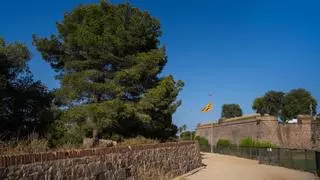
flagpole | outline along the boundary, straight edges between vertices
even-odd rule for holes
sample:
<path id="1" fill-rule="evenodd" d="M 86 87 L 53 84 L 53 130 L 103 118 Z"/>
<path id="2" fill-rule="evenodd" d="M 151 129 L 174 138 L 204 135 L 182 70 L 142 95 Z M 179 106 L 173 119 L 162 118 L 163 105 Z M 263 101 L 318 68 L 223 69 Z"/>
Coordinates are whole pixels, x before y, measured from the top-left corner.
<path id="1" fill-rule="evenodd" d="M 211 153 L 213 153 L 213 126 L 214 120 L 212 120 L 211 125 L 211 132 L 209 136 L 210 137 L 211 135 L 210 145 L 211 149 Z M 206 107 L 202 109 L 202 112 L 207 112 L 213 110 L 213 103 L 211 102 L 205 106 Z M 210 125 L 210 120 L 209 123 Z"/>
<path id="2" fill-rule="evenodd" d="M 212 120 L 211 127 L 211 153 L 213 153 L 213 124 L 214 120 Z"/>
<path id="3" fill-rule="evenodd" d="M 211 128 L 211 153 L 213 153 L 213 127 L 214 119 L 212 119 Z M 213 98 L 212 94 L 209 94 L 210 97 L 211 95 L 212 100 L 212 104 L 213 102 Z M 212 112 L 213 112 L 213 111 L 212 110 Z"/>

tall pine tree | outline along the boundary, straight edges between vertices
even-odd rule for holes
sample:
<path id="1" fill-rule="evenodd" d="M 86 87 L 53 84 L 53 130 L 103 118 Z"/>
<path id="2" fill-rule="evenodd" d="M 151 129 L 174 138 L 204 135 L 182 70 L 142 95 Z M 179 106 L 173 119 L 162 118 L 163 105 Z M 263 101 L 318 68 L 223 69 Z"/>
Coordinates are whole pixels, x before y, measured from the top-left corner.
<path id="1" fill-rule="evenodd" d="M 180 103 L 176 98 L 183 85 L 181 81 L 175 82 L 172 76 L 164 77 L 158 77 L 167 62 L 167 58 L 164 47 L 159 47 L 159 38 L 162 34 L 159 21 L 150 16 L 149 12 L 143 12 L 129 4 L 114 5 L 103 1 L 99 4 L 81 5 L 70 13 L 66 13 L 63 20 L 57 24 L 58 34 L 47 38 L 34 37 L 34 43 L 45 59 L 57 73 L 57 79 L 61 81 L 61 86 L 55 93 L 56 100 L 65 110 L 60 118 L 68 124 L 76 125 L 83 129 L 89 129 L 94 137 L 100 134 L 106 135 L 119 134 L 126 137 L 130 137 L 138 135 L 163 139 L 175 135 L 177 128 L 172 123 L 172 115 Z"/>

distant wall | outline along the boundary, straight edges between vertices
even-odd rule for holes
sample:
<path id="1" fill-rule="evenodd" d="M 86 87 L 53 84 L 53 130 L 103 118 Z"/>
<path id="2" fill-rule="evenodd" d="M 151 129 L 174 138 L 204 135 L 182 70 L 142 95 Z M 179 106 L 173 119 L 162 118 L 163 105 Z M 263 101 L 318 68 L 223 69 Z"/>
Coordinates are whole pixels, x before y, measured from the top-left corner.
<path id="1" fill-rule="evenodd" d="M 122 147 L 95 149 L 72 151 L 68 151 L 50 152 L 31 154 L 4 156 L 0 156 L 0 179 L 43 179 L 47 180 L 64 179 L 95 179 L 99 180 L 112 179 L 137 179 L 141 180 L 148 179 L 152 180 L 161 179 L 172 179 L 173 177 L 181 175 L 201 166 L 201 161 L 199 148 L 197 143 L 191 142 L 182 142 L 178 143 L 169 143 L 150 145 L 136 146 L 131 148 L 127 147 Z"/>
<path id="2" fill-rule="evenodd" d="M 212 124 L 204 124 L 199 126 L 196 131 L 196 135 L 202 136 L 207 138 L 210 144 L 212 142 L 214 146 L 219 139 L 226 139 L 230 140 L 233 144 L 239 144 L 241 140 L 246 137 L 250 137 L 254 139 L 259 140 L 269 141 L 276 145 L 280 147 L 287 148 L 310 149 L 315 148 L 313 143 L 311 139 L 312 136 L 311 121 L 310 117 L 304 116 L 300 116 L 297 124 L 279 124 L 274 116 L 262 116 L 259 114 L 252 115 L 228 119 L 219 124 L 214 124 L 212 129 Z M 213 132 L 210 130 L 213 129 Z"/>

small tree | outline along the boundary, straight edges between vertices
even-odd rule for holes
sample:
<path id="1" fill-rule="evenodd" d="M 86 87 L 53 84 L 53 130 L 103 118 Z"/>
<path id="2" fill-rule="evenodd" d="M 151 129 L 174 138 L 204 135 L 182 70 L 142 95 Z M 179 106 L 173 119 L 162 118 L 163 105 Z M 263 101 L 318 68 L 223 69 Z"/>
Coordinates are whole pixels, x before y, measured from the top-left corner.
<path id="1" fill-rule="evenodd" d="M 185 131 L 181 133 L 181 139 L 184 140 L 190 140 L 194 139 L 195 133 L 195 131 Z"/>
<path id="2" fill-rule="evenodd" d="M 186 131 L 187 129 L 187 125 L 186 124 L 182 125 L 182 126 L 178 128 L 179 134 L 179 140 L 182 136 L 182 133 Z"/>
<path id="3" fill-rule="evenodd" d="M 235 104 L 224 104 L 222 108 L 222 110 L 221 117 L 224 118 L 229 118 L 238 117 L 243 115 L 242 110 L 240 106 L 241 105 Z"/>
<path id="4" fill-rule="evenodd" d="M 290 119 L 295 118 L 300 114 L 307 114 L 309 115 L 311 110 L 310 107 L 310 105 L 312 105 L 312 109 L 313 115 L 316 115 L 317 103 L 317 102 L 313 96 L 312 97 L 311 93 L 304 89 L 294 89 L 285 95 L 284 100 L 284 115 L 286 119 Z"/>
<path id="5" fill-rule="evenodd" d="M 274 91 L 268 91 L 264 96 L 257 98 L 254 100 L 252 108 L 258 113 L 262 114 L 267 114 L 275 116 L 279 116 L 281 115 L 281 111 L 283 108 L 284 102 L 284 94 L 286 93 Z"/>

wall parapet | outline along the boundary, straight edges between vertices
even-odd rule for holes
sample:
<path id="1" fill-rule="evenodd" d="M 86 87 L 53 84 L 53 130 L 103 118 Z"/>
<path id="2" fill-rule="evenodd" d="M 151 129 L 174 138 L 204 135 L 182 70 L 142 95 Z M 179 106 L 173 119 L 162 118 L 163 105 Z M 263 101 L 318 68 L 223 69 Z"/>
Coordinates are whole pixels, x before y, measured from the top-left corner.
<path id="1" fill-rule="evenodd" d="M 244 124 L 248 123 L 265 121 L 269 121 L 273 122 L 277 121 L 276 118 L 276 117 L 268 115 L 262 116 L 259 114 L 252 114 L 254 115 L 249 115 L 245 116 L 237 117 L 223 120 L 221 123 L 213 123 L 213 128 L 214 127 L 218 127 L 232 125 Z M 202 129 L 211 128 L 212 124 L 212 123 L 205 123 L 207 124 L 202 124 L 196 129 Z"/>
<path id="2" fill-rule="evenodd" d="M 214 145 L 218 142 L 219 139 L 226 139 L 230 140 L 234 144 L 239 144 L 241 140 L 247 137 L 257 140 L 268 141 L 280 147 L 287 148 L 291 148 L 310 149 L 316 146 L 320 147 L 319 142 L 313 142 L 316 138 L 312 136 L 316 136 L 319 137 L 319 135 L 314 135 L 316 131 L 313 129 L 318 129 L 317 127 L 311 128 L 311 124 L 313 123 L 312 117 L 308 115 L 299 115 L 297 118 L 297 123 L 283 123 L 279 122 L 275 116 L 255 114 L 252 115 L 228 119 L 224 120 L 220 123 L 210 124 L 203 124 L 197 127 L 196 134 L 197 136 L 201 136 L 207 138 L 210 143 Z M 320 137 L 319 140 L 320 143 Z"/>

